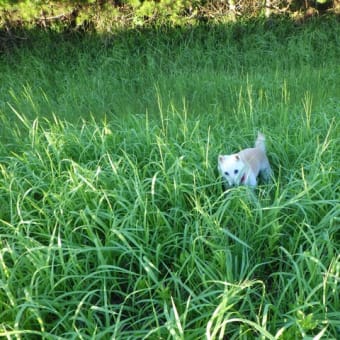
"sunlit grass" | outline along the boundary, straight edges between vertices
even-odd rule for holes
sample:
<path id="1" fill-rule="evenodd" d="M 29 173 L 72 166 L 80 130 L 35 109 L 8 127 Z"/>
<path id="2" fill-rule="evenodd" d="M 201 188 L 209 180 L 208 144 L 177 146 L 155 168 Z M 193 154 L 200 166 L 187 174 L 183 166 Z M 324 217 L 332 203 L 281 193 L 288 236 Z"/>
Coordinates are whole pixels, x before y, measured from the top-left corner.
<path id="1" fill-rule="evenodd" d="M 229 36 L 230 49 L 219 43 L 224 31 L 217 31 L 202 42 L 203 31 L 198 36 L 183 32 L 177 37 L 178 46 L 168 46 L 170 39 L 147 31 L 140 39 L 130 34 L 125 42 L 120 40 L 108 50 L 100 48 L 102 41 L 93 42 L 86 53 L 80 40 L 73 65 L 65 61 L 68 42 L 63 42 L 53 65 L 43 57 L 50 49 L 16 51 L 12 74 L 6 60 L 1 64 L 7 84 L 1 83 L 1 110 L 2 132 L 0 175 L 0 336 L 10 338 L 122 338 L 229 339 L 249 338 L 288 339 L 310 337 L 336 338 L 340 331 L 339 262 L 339 110 L 338 106 L 339 70 L 334 54 L 320 67 L 315 63 L 321 53 L 312 49 L 304 63 L 297 62 L 304 48 L 287 50 L 284 70 L 278 61 L 286 47 L 295 43 L 275 40 L 265 67 L 263 49 L 250 44 L 248 52 L 241 46 Z M 253 144 L 257 129 L 266 133 L 268 153 L 275 175 L 272 183 L 259 186 L 255 191 L 242 187 L 224 192 L 216 170 L 217 154 L 234 151 Z M 299 43 L 309 48 L 314 31 L 300 31 Z M 315 28 L 318 35 L 331 34 Z M 147 40 L 149 33 L 156 40 Z"/>

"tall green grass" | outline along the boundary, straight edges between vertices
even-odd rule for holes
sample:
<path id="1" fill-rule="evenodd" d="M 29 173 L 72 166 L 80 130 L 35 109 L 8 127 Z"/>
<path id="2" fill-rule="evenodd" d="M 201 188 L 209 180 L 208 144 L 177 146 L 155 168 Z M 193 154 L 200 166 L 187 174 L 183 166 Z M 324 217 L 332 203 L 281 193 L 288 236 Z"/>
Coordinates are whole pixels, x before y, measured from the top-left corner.
<path id="1" fill-rule="evenodd" d="M 0 335 L 7 338 L 128 339 L 205 339 L 298 339 L 303 338 L 336 339 L 340 331 L 339 182 L 339 29 L 335 21 L 295 27 L 285 23 L 269 28 L 263 23 L 222 27 L 202 27 L 124 32 L 114 37 L 88 37 L 84 40 L 72 37 L 39 36 L 28 46 L 12 52 L 11 59 L 1 60 L 1 128 L 2 132 L 0 174 Z M 254 191 L 244 187 L 224 191 L 216 170 L 217 155 L 252 145 L 257 129 L 266 133 L 268 153 L 275 175 L 272 183 L 260 186 Z"/>

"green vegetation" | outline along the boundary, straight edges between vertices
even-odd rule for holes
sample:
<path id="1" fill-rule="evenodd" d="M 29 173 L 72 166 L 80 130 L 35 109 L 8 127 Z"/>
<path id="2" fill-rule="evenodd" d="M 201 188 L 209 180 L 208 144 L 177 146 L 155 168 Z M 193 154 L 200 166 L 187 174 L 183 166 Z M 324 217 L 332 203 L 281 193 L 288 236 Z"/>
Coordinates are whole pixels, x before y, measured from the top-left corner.
<path id="1" fill-rule="evenodd" d="M 0 60 L 0 151 L 0 337 L 12 339 L 110 339 L 257 339 L 337 338 L 340 331 L 340 237 L 339 208 L 340 29 L 336 17 L 300 25 L 284 20 L 240 22 L 226 25 L 201 25 L 190 27 L 164 27 L 122 31 L 112 35 L 80 35 L 28 31 L 19 46 L 7 47 Z M 216 169 L 218 154 L 232 152 L 253 143 L 257 130 L 263 131 L 267 137 L 268 154 L 275 174 L 274 183 L 259 186 L 254 192 L 242 186 L 223 193 Z"/>
<path id="2" fill-rule="evenodd" d="M 290 17 L 298 22 L 327 13 L 339 16 L 340 10 L 339 0 L 292 0 L 288 1 L 276 0 L 227 0 L 223 1 L 217 0 L 70 0 L 0 0 L 0 27 L 4 26 L 8 29 L 23 27 L 38 27 L 56 30 L 105 31 L 110 31 L 114 28 L 139 27 L 147 25 L 156 25 L 169 24 L 176 25 L 204 23 L 208 22 L 223 23 L 245 19 L 263 17 Z"/>

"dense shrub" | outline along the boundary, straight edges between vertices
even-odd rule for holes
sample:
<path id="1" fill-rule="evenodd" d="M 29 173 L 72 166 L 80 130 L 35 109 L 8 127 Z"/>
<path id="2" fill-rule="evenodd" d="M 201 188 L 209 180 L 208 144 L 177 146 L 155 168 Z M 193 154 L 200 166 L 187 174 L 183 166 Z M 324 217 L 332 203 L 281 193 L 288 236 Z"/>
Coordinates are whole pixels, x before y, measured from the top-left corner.
<path id="1" fill-rule="evenodd" d="M 263 16 L 268 17 L 274 15 L 291 16 L 300 21 L 313 16 L 332 11 L 336 13 L 340 11 L 340 0 L 309 0 L 305 1 L 297 0 L 228 0 L 224 1 L 212 0 L 76 0 L 72 1 L 40 0 L 35 1 L 23 0 L 0 0 L 0 27 L 37 26 L 45 28 L 74 29 L 85 31 L 92 30 L 109 30 L 113 27 L 132 27 L 150 24 L 176 24 L 204 22 L 209 21 L 222 22 L 244 18 Z"/>

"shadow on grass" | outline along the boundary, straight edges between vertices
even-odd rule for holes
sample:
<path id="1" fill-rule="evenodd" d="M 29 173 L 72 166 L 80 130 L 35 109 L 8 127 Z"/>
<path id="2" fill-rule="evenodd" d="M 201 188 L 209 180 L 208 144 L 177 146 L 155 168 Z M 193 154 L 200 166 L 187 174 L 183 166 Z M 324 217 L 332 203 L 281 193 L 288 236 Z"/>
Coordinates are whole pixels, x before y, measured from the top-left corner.
<path id="1" fill-rule="evenodd" d="M 69 13 L 56 16 L 58 24 L 49 23 L 40 19 L 29 28 L 22 20 L 4 20 L 3 27 L 0 27 L 0 53 L 6 56 L 21 48 L 39 48 L 39 43 L 46 47 L 47 42 L 53 51 L 56 43 L 60 48 L 60 44 L 71 44 L 79 48 L 84 41 L 89 49 L 94 45 L 96 49 L 98 46 L 107 47 L 123 41 L 131 42 L 134 48 L 141 47 L 156 36 L 176 44 L 181 40 L 189 38 L 193 35 L 200 37 L 203 43 L 209 34 L 221 35 L 217 38 L 230 40 L 234 43 L 242 44 L 242 40 L 246 37 L 264 34 L 269 31 L 274 34 L 280 39 L 284 39 L 299 31 L 314 29 L 318 30 L 323 29 L 329 25 L 329 30 L 332 31 L 332 25 L 338 25 L 340 21 L 340 14 L 331 12 L 323 15 L 318 15 L 313 11 L 295 18 L 285 15 L 273 15 L 268 18 L 259 17 L 221 23 L 207 20 L 205 17 L 200 19 L 194 24 L 181 25 L 161 24 L 152 24 L 136 27 L 123 27 L 115 30 L 111 33 L 104 33 L 96 31 L 93 21 L 84 20 L 81 25 L 76 25 L 77 7 Z"/>

